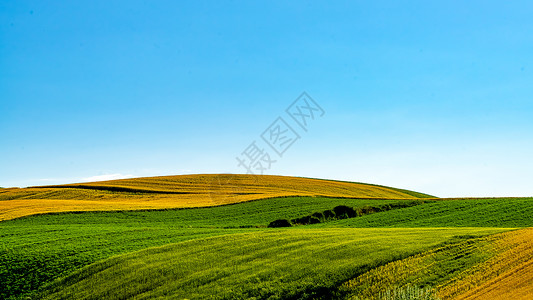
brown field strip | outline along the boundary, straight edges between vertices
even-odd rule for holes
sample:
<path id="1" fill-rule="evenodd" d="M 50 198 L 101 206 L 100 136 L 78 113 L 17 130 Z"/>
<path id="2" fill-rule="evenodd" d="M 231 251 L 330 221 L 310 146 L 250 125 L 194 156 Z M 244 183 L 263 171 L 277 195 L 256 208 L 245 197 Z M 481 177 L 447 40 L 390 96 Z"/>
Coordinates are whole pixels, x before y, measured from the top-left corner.
<path id="1" fill-rule="evenodd" d="M 0 221 L 36 214 L 60 212 L 155 209 L 203 207 L 230 204 L 267 198 L 297 196 L 314 196 L 389 199 L 413 199 L 417 196 L 406 191 L 379 186 L 356 183 L 294 177 L 259 175 L 188 175 L 140 178 L 54 186 L 3 189 L 0 195 Z"/>

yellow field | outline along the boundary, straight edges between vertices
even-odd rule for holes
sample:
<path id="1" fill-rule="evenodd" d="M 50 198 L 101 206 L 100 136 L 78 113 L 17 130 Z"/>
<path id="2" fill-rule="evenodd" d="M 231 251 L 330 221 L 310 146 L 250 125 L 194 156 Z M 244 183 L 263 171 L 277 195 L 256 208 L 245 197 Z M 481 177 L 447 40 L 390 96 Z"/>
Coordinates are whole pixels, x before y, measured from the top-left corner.
<path id="1" fill-rule="evenodd" d="M 127 210 L 201 207 L 228 204 L 267 198 L 291 196 L 312 196 L 401 199 L 412 199 L 416 197 L 408 192 L 391 188 L 354 183 L 293 177 L 258 175 L 183 175 L 177 176 L 151 177 L 43 187 L 0 189 L 0 221 L 30 215 L 54 212 L 84 211 Z"/>
<path id="2" fill-rule="evenodd" d="M 533 228 L 529 228 L 513 232 L 502 234 L 500 239 L 496 241 L 494 246 L 498 254 L 488 261 L 468 271 L 469 275 L 441 290 L 440 295 L 445 299 L 449 298 L 459 300 L 504 299 L 524 300 L 533 298 Z"/>
<path id="3" fill-rule="evenodd" d="M 447 262 L 454 257 L 466 256 L 473 253 L 485 253 L 487 258 L 490 257 L 491 244 L 495 238 L 492 235 L 481 239 L 476 243 L 463 242 L 459 244 L 445 246 L 428 251 L 405 259 L 392 262 L 372 270 L 345 283 L 341 288 L 351 296 L 351 300 L 365 299 L 374 300 L 381 299 L 378 293 L 388 290 L 393 290 L 401 287 L 418 286 L 425 285 L 425 281 L 434 276 L 434 272 L 443 267 Z M 445 296 L 441 299 L 448 299 Z"/>
<path id="4" fill-rule="evenodd" d="M 429 271 L 435 253 L 431 250 L 430 252 L 418 255 L 402 260 L 395 261 L 372 270 L 344 284 L 341 289 L 351 295 L 350 300 L 368 299 L 371 300 L 380 299 L 379 293 L 387 290 L 391 290 L 398 286 L 406 285 L 408 283 L 412 285 L 416 285 L 416 279 Z"/>
<path id="5" fill-rule="evenodd" d="M 384 290 L 390 290 L 400 287 L 424 285 L 424 281 L 435 276 L 434 272 L 438 272 L 445 264 L 451 263 L 460 257 L 477 256 L 480 262 L 436 286 L 434 290 L 439 299 L 448 300 L 523 299 L 533 299 L 533 235 L 533 228 L 507 232 L 483 238 L 475 243 L 464 242 L 460 244 L 445 246 L 405 259 L 396 261 L 374 269 L 344 284 L 342 290 L 353 296 L 349 299 L 380 299 L 375 295 Z"/>

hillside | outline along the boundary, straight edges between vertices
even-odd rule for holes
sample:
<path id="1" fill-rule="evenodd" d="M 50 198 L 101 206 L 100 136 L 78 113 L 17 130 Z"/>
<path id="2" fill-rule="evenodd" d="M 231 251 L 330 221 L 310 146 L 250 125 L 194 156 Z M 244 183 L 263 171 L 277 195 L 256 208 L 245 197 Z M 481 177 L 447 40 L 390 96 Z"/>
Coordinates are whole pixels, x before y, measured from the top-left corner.
<path id="1" fill-rule="evenodd" d="M 338 205 L 348 205 L 352 207 L 362 207 L 408 202 L 412 200 L 327 198 L 323 197 L 285 197 L 244 202 L 232 205 L 192 209 L 118 212 L 94 212 L 54 214 L 41 215 L 0 222 L 0 235 L 4 248 L 0 248 L 0 282 L 10 287 L 11 291 L 5 290 L 4 297 L 35 290 L 59 277 L 68 275 L 75 270 L 111 256 L 163 245 L 221 235 L 229 235 L 247 232 L 268 232 L 273 229 L 264 228 L 270 221 L 281 218 L 291 219 L 314 212 L 333 208 Z M 523 209 L 511 210 L 504 206 L 500 215 L 502 221 L 498 224 L 478 222 L 479 216 L 495 209 L 494 202 L 504 204 L 510 200 L 509 205 L 516 206 L 511 202 L 519 199 L 463 199 L 469 203 L 478 203 L 476 214 L 471 213 L 459 218 L 464 213 L 456 208 L 451 200 L 430 200 L 421 205 L 372 214 L 361 217 L 312 225 L 299 226 L 293 229 L 304 229 L 310 232 L 318 230 L 322 227 L 335 228 L 346 226 L 346 222 L 365 223 L 365 220 L 382 220 L 383 226 L 391 226 L 388 216 L 404 214 L 407 218 L 414 218 L 416 214 L 423 219 L 435 213 L 431 209 L 436 202 L 441 203 L 440 214 L 459 219 L 472 226 L 501 227 L 503 231 L 517 223 L 531 226 L 530 214 L 525 214 Z M 445 223 L 416 222 L 408 224 L 414 228 L 445 226 L 450 227 L 454 224 Z M 324 247 L 335 247 L 336 241 L 321 240 Z M 520 203 L 533 208 L 533 199 L 522 199 Z M 466 228 L 462 233 L 476 232 L 477 228 Z M 398 227 L 406 227 L 399 219 L 391 218 L 399 222 Z M 423 214 L 425 206 L 431 214 Z M 388 229 L 376 228 L 375 233 Z M 374 227 L 379 227 L 379 223 L 374 222 Z M 410 210 L 417 208 L 416 213 Z"/>
<path id="2" fill-rule="evenodd" d="M 404 259 L 395 261 L 369 271 L 343 284 L 340 289 L 347 299 L 380 299 L 378 295 L 385 290 L 392 290 L 408 286 L 432 286 L 440 299 L 472 300 L 477 299 L 530 299 L 533 294 L 533 288 L 531 284 L 533 276 L 533 267 L 531 261 L 533 257 L 533 230 L 529 228 L 479 238 L 471 239 L 461 242 L 447 245 Z"/>
<path id="3" fill-rule="evenodd" d="M 31 298 L 66 299 L 109 299 L 150 298 L 227 299 L 255 297 L 259 299 L 366 299 L 376 293 L 428 293 L 444 299 L 474 299 L 480 295 L 494 295 L 514 290 L 513 299 L 528 299 L 530 292 L 531 231 L 515 229 L 533 227 L 533 198 L 463 199 L 441 199 L 414 192 L 374 185 L 295 177 L 232 175 L 198 175 L 144 178 L 21 189 L 11 188 L 0 190 L 0 205 L 5 205 L 4 215 L 40 210 L 37 214 L 0 221 L 0 298 L 14 300 Z M 267 228 L 271 222 L 278 219 L 291 220 L 293 228 Z M 322 214 L 319 224 L 302 223 L 296 220 Z M 356 215 L 343 215 L 339 207 L 355 211 Z M 476 286 L 476 294 L 467 293 L 470 286 Z M 11 207 L 17 200 L 27 206 Z M 333 212 L 335 216 L 326 218 L 326 212 Z M 69 213 L 67 207 L 79 209 Z"/>
<path id="4" fill-rule="evenodd" d="M 427 198 L 432 196 L 404 190 L 367 184 L 307 178 L 263 175 L 246 175 L 212 174 L 210 175 L 186 175 L 140 178 L 64 185 L 5 189 L 0 192 L 0 220 L 6 220 L 30 215 L 55 212 L 128 210 L 182 208 L 215 206 L 268 198 L 295 196 L 316 196 L 382 199 L 404 199 Z"/>
<path id="5" fill-rule="evenodd" d="M 464 273 L 462 276 L 452 281 L 441 290 L 441 295 L 446 298 L 453 298 L 459 300 L 504 299 L 533 299 L 533 228 L 528 228 L 517 231 L 496 235 L 497 239 L 494 239 L 492 252 L 495 254 L 491 258 Z"/>
<path id="6" fill-rule="evenodd" d="M 110 256 L 188 240 L 220 235 L 267 230 L 266 225 L 273 220 L 281 218 L 294 218 L 311 212 L 329 209 L 342 204 L 358 207 L 380 204 L 389 204 L 408 200 L 355 199 L 313 197 L 286 197 L 244 202 L 231 205 L 190 209 L 169 210 L 93 212 L 50 214 L 39 215 L 0 222 L 0 241 L 4 248 L 0 247 L 0 299 L 6 298 L 10 295 L 37 289 L 46 283 L 62 275 L 68 274 L 74 270 Z"/>
<path id="7" fill-rule="evenodd" d="M 85 299 L 121 299 L 144 298 L 189 299 L 289 299 L 293 297 L 300 299 L 312 299 L 318 297 L 331 298 L 338 284 L 384 263 L 409 256 L 436 246 L 443 242 L 462 235 L 485 235 L 502 231 L 502 229 L 485 228 L 481 229 L 329 229 L 315 230 L 295 229 L 231 235 L 190 241 L 168 246 L 153 248 L 105 260 L 82 269 L 48 287 L 44 299 L 69 299 L 72 295 Z"/>
<path id="8" fill-rule="evenodd" d="M 533 198 L 483 198 L 481 199 L 441 199 L 433 201 L 426 201 L 426 204 L 406 208 L 399 210 L 393 210 L 377 214 L 373 214 L 362 217 L 336 221 L 334 225 L 328 223 L 328 226 L 347 227 L 399 227 L 403 228 L 424 227 L 511 227 L 517 228 L 533 226 Z"/>

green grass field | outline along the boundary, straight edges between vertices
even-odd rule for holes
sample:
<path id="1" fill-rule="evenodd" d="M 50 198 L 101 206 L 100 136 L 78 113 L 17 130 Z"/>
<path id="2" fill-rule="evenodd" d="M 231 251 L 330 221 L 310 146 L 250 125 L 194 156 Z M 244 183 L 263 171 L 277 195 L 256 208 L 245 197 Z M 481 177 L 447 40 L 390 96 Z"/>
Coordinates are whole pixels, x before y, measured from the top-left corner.
<path id="1" fill-rule="evenodd" d="M 262 229 L 253 227 L 258 226 L 265 227 L 270 221 L 280 218 L 291 218 L 343 204 L 355 206 L 394 203 L 400 200 L 350 199 L 341 199 L 317 197 L 289 197 L 255 201 L 217 207 L 190 209 L 146 211 L 66 213 L 41 215 L 0 222 L 0 281 L 4 286 L 1 290 L 0 298 L 33 291 L 50 281 L 80 267 L 117 254 L 198 238 Z M 239 227 L 252 227 L 247 229 Z"/>
<path id="2" fill-rule="evenodd" d="M 533 226 L 533 198 L 493 198 L 489 199 L 465 199 L 441 200 L 428 202 L 422 205 L 365 216 L 360 218 L 356 218 L 336 221 L 334 226 L 343 227 L 528 227 Z M 326 226 L 333 226 L 329 224 Z"/>
<path id="3" fill-rule="evenodd" d="M 113 224 L 119 223 L 134 226 L 138 224 L 165 224 L 184 227 L 216 227 L 265 226 L 271 221 L 277 218 L 293 218 L 315 212 L 333 208 L 339 205 L 349 205 L 355 207 L 361 207 L 369 205 L 375 205 L 397 203 L 405 200 L 385 199 L 358 199 L 315 197 L 285 197 L 281 198 L 273 198 L 221 206 L 190 209 L 179 209 L 135 211 L 101 212 L 91 212 L 75 214 L 68 213 L 48 214 L 21 218 L 0 223 L 0 226 L 24 226 L 28 224 Z"/>
<path id="4" fill-rule="evenodd" d="M 423 203 L 417 206 L 394 209 L 342 220 L 332 220 L 318 224 L 279 229 L 265 228 L 273 220 L 297 218 L 343 205 L 358 208 L 403 203 L 414 199 L 359 199 L 312 196 L 271 198 L 211 207 L 180 209 L 58 213 L 29 216 L 0 222 L 0 299 L 41 298 L 44 294 L 50 299 L 123 299 L 131 298 L 220 299 L 309 299 L 315 296 L 340 299 L 357 294 L 358 289 L 348 289 L 350 281 L 381 266 L 418 254 L 429 253 L 440 247 L 447 250 L 439 252 L 441 265 L 429 274 L 405 281 L 431 286 L 439 284 L 448 279 L 446 274 L 459 273 L 489 258 L 489 252 L 462 250 L 483 248 L 463 245 L 488 245 L 482 236 L 533 225 L 533 198 L 469 199 L 431 199 L 426 195 L 392 188 L 397 193 L 423 197 Z M 69 188 L 67 193 L 48 191 L 50 199 L 74 192 L 83 199 L 84 190 Z M 32 201 L 34 191 L 29 191 L 24 201 Z M 145 182 L 132 180 L 132 184 L 143 183 L 142 188 L 148 188 Z M 111 195 L 118 192 L 105 190 L 99 192 Z M 464 259 L 456 259 L 458 253 L 464 253 Z M 129 197 L 137 198 L 137 193 L 128 193 Z M 338 185 L 325 181 L 329 187 Z M 299 189 L 311 190 L 300 184 Z M 34 201 L 42 201 L 40 194 Z M 276 178 L 275 184 L 279 185 L 280 179 Z M 176 188 L 164 186 L 169 191 Z"/>
<path id="5" fill-rule="evenodd" d="M 486 228 L 436 229 L 426 228 L 422 229 L 322 229 L 318 230 L 296 229 L 274 230 L 252 233 L 228 235 L 153 248 L 99 262 L 81 270 L 55 283 L 47 289 L 45 299 L 69 299 L 73 294 L 79 299 L 122 299 L 150 297 L 162 297 L 172 299 L 311 299 L 320 296 L 327 299 L 333 296 L 339 284 L 377 266 L 421 252 L 462 235 L 486 235 L 503 231 L 502 229 Z"/>

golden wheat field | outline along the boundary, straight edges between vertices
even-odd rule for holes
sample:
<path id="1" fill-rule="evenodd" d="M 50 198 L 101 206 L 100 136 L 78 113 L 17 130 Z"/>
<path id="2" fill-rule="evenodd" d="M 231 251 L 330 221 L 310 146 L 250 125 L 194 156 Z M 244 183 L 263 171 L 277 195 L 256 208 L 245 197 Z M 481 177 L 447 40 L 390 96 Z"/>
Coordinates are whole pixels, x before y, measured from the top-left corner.
<path id="1" fill-rule="evenodd" d="M 466 300 L 507 299 L 526 300 L 533 299 L 533 232 L 533 228 L 520 229 L 478 239 L 476 242 L 466 242 L 450 245 L 435 249 L 401 260 L 395 261 L 372 270 L 349 281 L 343 285 L 342 289 L 351 295 L 350 299 L 382 299 L 377 296 L 381 291 L 397 287 L 414 286 L 432 286 L 438 299 L 449 300 Z M 439 282 L 433 282 L 438 273 L 450 275 Z"/>
<path id="2" fill-rule="evenodd" d="M 526 300 L 533 299 L 533 228 L 529 228 L 497 235 L 499 238 L 495 241 L 493 245 L 496 255 L 489 260 L 467 271 L 467 275 L 460 280 L 442 289 L 441 294 L 444 298 L 451 298 L 459 300 L 505 299 Z"/>
<path id="3" fill-rule="evenodd" d="M 23 188 L 13 188 L 3 189 L 0 193 L 0 220 L 6 220 L 30 215 L 55 212 L 82 211 L 131 210 L 199 207 L 214 206 L 275 197 L 304 196 L 346 197 L 367 198 L 409 199 L 426 196 L 422 194 L 414 194 L 408 191 L 379 186 L 356 183 L 294 177 L 258 175 L 207 174 L 209 175 L 187 175 L 139 178 L 66 185 Z"/>

